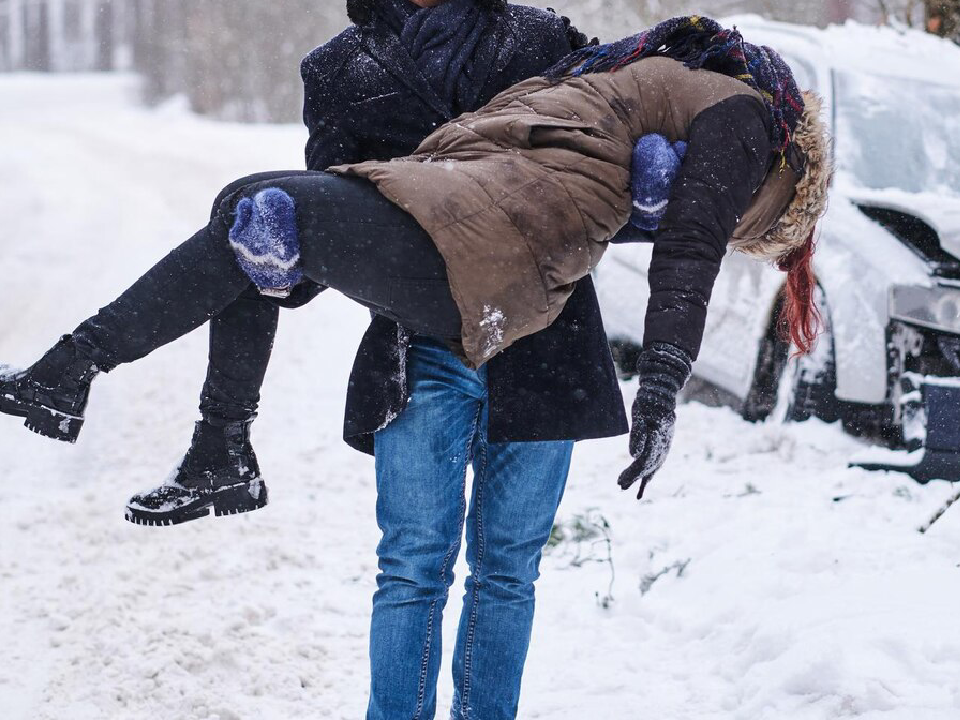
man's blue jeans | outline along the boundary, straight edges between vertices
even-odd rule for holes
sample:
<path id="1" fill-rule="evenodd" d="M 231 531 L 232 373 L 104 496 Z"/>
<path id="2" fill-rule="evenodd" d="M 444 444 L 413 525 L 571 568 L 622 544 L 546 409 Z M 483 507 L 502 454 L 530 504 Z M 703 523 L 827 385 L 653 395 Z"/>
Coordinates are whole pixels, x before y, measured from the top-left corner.
<path id="1" fill-rule="evenodd" d="M 406 410 L 375 437 L 378 492 L 377 517 L 383 536 L 378 549 L 380 572 L 374 602 L 370 645 L 372 681 L 368 720 L 429 720 L 435 717 L 437 681 L 441 657 L 441 622 L 466 521 L 467 559 L 470 570 L 453 662 L 454 702 L 452 717 L 458 720 L 512 720 L 517 714 L 522 674 L 530 639 L 534 612 L 534 589 L 543 548 L 549 537 L 570 468 L 573 442 L 489 443 L 486 435 L 487 405 L 486 370 L 470 371 L 442 344 L 418 337 L 411 346 L 408 364 L 411 398 Z M 467 466 L 473 463 L 474 483 L 468 511 L 465 490 Z"/>

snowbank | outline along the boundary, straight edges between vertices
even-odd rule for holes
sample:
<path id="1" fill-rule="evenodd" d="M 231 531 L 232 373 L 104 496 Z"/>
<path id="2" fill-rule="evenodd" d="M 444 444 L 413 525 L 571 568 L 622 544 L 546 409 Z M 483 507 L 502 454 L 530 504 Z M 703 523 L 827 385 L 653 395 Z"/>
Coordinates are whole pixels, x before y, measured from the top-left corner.
<path id="1" fill-rule="evenodd" d="M 0 703 L 5 720 L 357 718 L 363 714 L 367 681 L 366 632 L 376 570 L 373 465 L 339 441 L 344 387 L 367 313 L 340 298 L 324 295 L 308 308 L 285 313 L 254 439 L 273 491 L 271 507 L 251 515 L 153 531 L 122 522 L 125 498 L 165 477 L 188 442 L 204 368 L 203 331 L 98 381 L 84 434 L 76 448 L 58 445 L 26 433 L 13 419 L 0 419 L 0 453 L 7 467 L 0 489 Z M 609 610 L 598 606 L 612 579 L 608 562 L 571 563 L 577 548 L 563 542 L 544 560 L 538 619 L 520 716 L 552 720 L 675 718 L 705 720 L 813 720 L 853 716 L 874 720 L 952 720 L 960 716 L 959 511 L 950 512 L 925 538 L 915 531 L 951 493 L 945 483 L 922 488 L 903 478 L 846 469 L 859 445 L 832 426 L 748 426 L 727 410 L 682 407 L 676 450 L 642 504 L 614 484 L 627 459 L 624 439 L 581 444 L 561 516 L 568 524 L 591 508 L 609 521 L 615 576 Z M 172 108 L 146 112 L 131 105 L 132 79 L 21 77 L 0 78 L 0 206 L 3 210 L 0 360 L 25 364 L 201 223 L 218 188 L 247 171 L 301 166 L 302 129 L 226 126 L 197 120 Z M 452 639 L 460 597 L 455 591 L 444 626 Z M 607 546 L 587 543 L 580 550 L 603 561 Z M 440 708 L 450 705 L 449 679 L 443 671 Z"/>

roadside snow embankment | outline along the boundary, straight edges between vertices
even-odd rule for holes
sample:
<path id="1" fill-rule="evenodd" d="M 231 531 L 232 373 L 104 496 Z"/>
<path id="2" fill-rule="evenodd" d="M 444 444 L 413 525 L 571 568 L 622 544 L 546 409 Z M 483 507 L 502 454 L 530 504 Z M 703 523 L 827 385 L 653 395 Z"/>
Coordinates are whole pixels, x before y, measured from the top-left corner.
<path id="1" fill-rule="evenodd" d="M 360 717 L 367 701 L 366 631 L 376 571 L 373 467 L 369 459 L 349 451 L 339 440 L 343 398 L 352 357 L 367 318 L 364 310 L 329 293 L 302 310 L 285 312 L 254 438 L 272 493 L 271 507 L 248 516 L 197 522 L 180 528 L 148 530 L 122 521 L 127 496 L 164 479 L 187 445 L 204 370 L 205 336 L 203 330 L 97 382 L 81 442 L 73 448 L 34 437 L 12 419 L 0 418 L 0 454 L 6 466 L 0 492 L 0 712 L 4 720 L 213 720 L 280 720 Z M 922 488 L 904 478 L 846 469 L 859 444 L 827 425 L 750 426 L 729 411 L 683 406 L 674 454 L 642 504 L 617 488 L 615 478 L 628 461 L 624 438 L 580 445 L 561 517 L 568 528 L 579 515 L 607 519 L 616 576 L 608 610 L 597 604 L 610 588 L 611 570 L 602 536 L 582 542 L 579 563 L 573 541 L 562 542 L 546 556 L 521 717 L 551 720 L 812 720 L 853 717 L 881 720 L 954 720 L 960 716 L 960 510 L 951 511 L 925 538 L 915 531 L 951 493 L 945 483 Z M 0 205 L 3 209 L 0 361 L 24 365 L 203 223 L 216 192 L 230 180 L 254 171 L 301 166 L 302 129 L 226 125 L 199 120 L 175 108 L 137 109 L 132 78 L 0 76 Z M 460 602 L 455 588 L 444 625 L 452 640 Z M 441 675 L 441 709 L 450 705 L 449 673 Z"/>

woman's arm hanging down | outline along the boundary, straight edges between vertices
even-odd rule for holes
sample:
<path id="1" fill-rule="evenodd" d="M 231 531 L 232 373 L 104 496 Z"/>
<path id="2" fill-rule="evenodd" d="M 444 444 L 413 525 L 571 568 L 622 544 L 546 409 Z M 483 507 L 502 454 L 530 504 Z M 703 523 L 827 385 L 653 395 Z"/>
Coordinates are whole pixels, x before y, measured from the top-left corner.
<path id="1" fill-rule="evenodd" d="M 702 113 L 691 127 L 687 155 L 676 180 L 666 214 L 655 239 L 653 258 L 648 275 L 651 293 L 645 322 L 644 347 L 639 363 L 640 386 L 633 407 L 630 449 L 634 462 L 621 476 L 619 482 L 624 491 L 640 481 L 639 497 L 666 459 L 673 438 L 677 397 L 690 376 L 702 342 L 708 303 L 728 242 L 757 189 L 763 181 L 772 158 L 768 115 L 760 102 L 749 96 L 735 96 Z"/>

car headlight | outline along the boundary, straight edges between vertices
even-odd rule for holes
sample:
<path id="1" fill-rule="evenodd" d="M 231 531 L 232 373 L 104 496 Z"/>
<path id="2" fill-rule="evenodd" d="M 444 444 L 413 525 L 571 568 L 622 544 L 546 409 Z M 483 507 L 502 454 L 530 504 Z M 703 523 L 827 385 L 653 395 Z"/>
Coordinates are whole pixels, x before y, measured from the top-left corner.
<path id="1" fill-rule="evenodd" d="M 960 289 L 941 287 L 895 286 L 891 289 L 890 310 L 891 317 L 909 323 L 924 327 L 956 334 L 960 334 Z"/>

